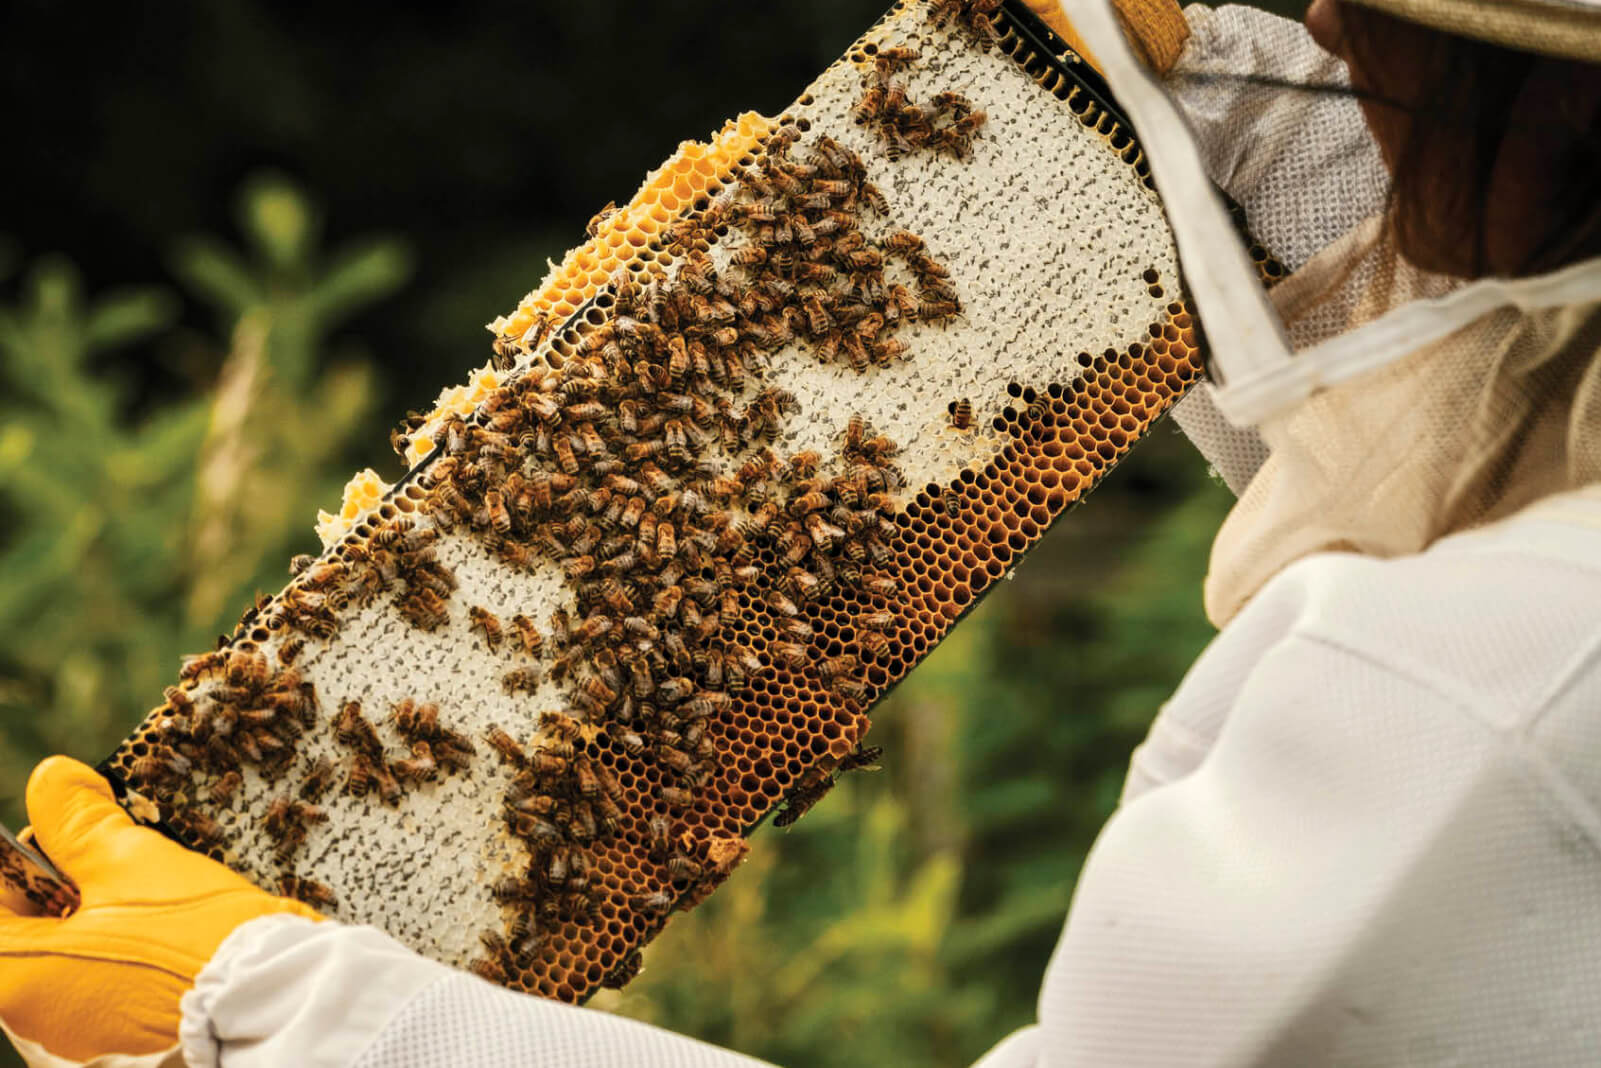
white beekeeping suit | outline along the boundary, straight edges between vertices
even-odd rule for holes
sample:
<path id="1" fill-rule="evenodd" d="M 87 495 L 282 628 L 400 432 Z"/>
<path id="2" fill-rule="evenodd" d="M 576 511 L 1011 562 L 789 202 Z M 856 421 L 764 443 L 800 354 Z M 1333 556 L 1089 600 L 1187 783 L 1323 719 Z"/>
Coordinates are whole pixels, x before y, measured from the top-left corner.
<path id="1" fill-rule="evenodd" d="M 1134 758 L 1122 802 L 1089 856 L 1040 997 L 1038 1023 L 1008 1038 L 981 1062 L 988 1068 L 1088 1065 L 1580 1065 L 1601 1061 L 1601 440 L 1601 291 L 1592 262 L 1541 288 L 1461 287 L 1407 267 L 1372 219 L 1382 206 L 1386 176 L 1352 98 L 1279 91 L 1213 73 L 1332 85 L 1342 71 L 1297 25 L 1247 8 L 1188 9 L 1191 37 L 1166 86 L 1185 122 L 1148 100 L 1100 0 L 1069 4 L 1143 135 L 1224 385 L 1185 404 L 1184 424 L 1242 497 L 1215 546 L 1207 608 L 1223 629 L 1167 704 Z M 393 1067 L 750 1066 L 751 1059 L 616 1017 L 514 995 L 420 958 L 373 930 L 271 916 L 237 929 L 184 998 L 183 1050 L 192 1065 Z M 1263 301 L 1238 250 L 1211 248 L 1201 170 L 1243 205 L 1257 234 L 1295 273 Z M 1546 4 L 1571 15 L 1591 0 L 1480 2 L 1482 18 Z M 1256 426 L 1238 432 L 1223 413 Z"/>

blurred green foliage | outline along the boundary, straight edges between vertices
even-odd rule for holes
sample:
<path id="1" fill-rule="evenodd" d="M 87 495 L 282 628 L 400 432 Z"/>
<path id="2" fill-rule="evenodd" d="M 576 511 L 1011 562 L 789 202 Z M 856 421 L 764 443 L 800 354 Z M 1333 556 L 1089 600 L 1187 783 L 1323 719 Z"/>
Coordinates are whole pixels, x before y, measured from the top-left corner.
<path id="1" fill-rule="evenodd" d="M 92 761 L 104 756 L 174 678 L 180 654 L 206 648 L 260 589 L 277 589 L 289 554 L 315 546 L 310 527 L 316 504 L 334 505 L 347 472 L 347 447 L 358 429 L 369 429 L 374 389 L 371 361 L 355 351 L 329 355 L 330 335 L 342 320 L 393 291 L 409 274 L 408 253 L 395 241 L 367 242 L 327 256 L 319 246 L 315 208 L 287 179 L 265 173 L 249 180 L 236 200 L 242 249 L 208 237 L 180 242 L 171 262 L 184 293 L 215 311 L 217 334 L 192 342 L 201 353 L 189 388 L 144 411 L 132 411 L 115 364 L 102 366 L 95 358 L 172 328 L 180 298 L 168 288 L 146 288 L 87 296 L 71 263 L 53 255 L 29 265 L 12 301 L 0 304 L 0 734 L 0 811 L 15 827 L 21 818 L 18 794 L 32 763 L 49 752 L 65 752 Z"/>

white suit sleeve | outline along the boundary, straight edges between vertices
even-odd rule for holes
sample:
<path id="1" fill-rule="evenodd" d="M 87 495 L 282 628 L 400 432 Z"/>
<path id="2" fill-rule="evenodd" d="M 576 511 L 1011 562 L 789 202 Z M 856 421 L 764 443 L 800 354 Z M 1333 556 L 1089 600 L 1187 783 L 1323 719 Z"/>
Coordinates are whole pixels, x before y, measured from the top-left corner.
<path id="1" fill-rule="evenodd" d="M 187 1063 L 194 1068 L 421 1068 L 636 1068 L 762 1068 L 762 1062 L 634 1021 L 514 993 L 420 957 L 377 930 L 275 915 L 245 923 L 224 942 L 184 999 L 180 1038 Z"/>

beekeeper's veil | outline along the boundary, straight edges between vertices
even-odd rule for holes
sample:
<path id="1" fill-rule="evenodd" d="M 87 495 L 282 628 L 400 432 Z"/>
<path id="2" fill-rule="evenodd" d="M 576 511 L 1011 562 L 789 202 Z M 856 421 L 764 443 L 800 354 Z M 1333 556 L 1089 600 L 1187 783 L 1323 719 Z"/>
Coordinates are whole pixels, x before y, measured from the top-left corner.
<path id="1" fill-rule="evenodd" d="M 1505 516 L 1549 494 L 1601 479 L 1601 260 L 1589 260 L 1540 277 L 1463 283 L 1424 273 L 1400 259 L 1378 215 L 1359 221 L 1353 207 L 1372 175 L 1337 171 L 1358 161 L 1320 160 L 1317 181 L 1325 215 L 1355 224 L 1303 262 L 1278 287 L 1265 292 L 1221 200 L 1215 195 L 1187 122 L 1156 80 L 1130 53 L 1107 0 L 1065 0 L 1063 7 L 1095 54 L 1139 134 L 1170 217 L 1186 279 L 1210 347 L 1215 408 L 1235 427 L 1255 427 L 1268 451 L 1217 538 L 1206 587 L 1207 613 L 1221 626 L 1275 573 L 1305 554 L 1336 549 L 1387 557 L 1418 551 L 1445 534 Z M 1601 0 L 1359 0 L 1404 18 L 1523 50 L 1601 63 Z M 1282 107 L 1305 108 L 1306 120 L 1272 126 L 1315 144 L 1317 111 L 1306 94 L 1284 93 Z M 1185 429 L 1205 436 L 1204 420 L 1191 420 Z"/>

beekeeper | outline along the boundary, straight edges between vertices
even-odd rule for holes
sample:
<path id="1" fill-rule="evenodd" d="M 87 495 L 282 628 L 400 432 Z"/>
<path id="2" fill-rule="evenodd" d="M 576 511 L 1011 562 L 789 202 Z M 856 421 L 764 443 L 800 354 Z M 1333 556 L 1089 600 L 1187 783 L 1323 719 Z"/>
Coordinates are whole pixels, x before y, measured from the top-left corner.
<path id="1" fill-rule="evenodd" d="M 1304 28 L 1253 9 L 1117 0 L 1071 0 L 1063 32 L 1078 31 L 1141 132 L 1210 344 L 1214 385 L 1184 401 L 1181 421 L 1241 498 L 1217 537 L 1205 594 L 1218 634 L 1135 751 L 1122 802 L 1089 856 L 1039 1001 L 1039 1019 L 984 1058 L 986 1068 L 1069 1065 L 1573 1065 L 1601 1063 L 1601 214 L 1601 0 L 1314 0 Z M 329 923 L 130 822 L 89 768 L 57 757 L 35 770 L 26 800 L 39 842 L 83 891 L 83 908 L 66 920 L 0 913 L 0 1021 L 32 1064 L 288 1066 L 732 1066 L 755 1061 L 620 1018 L 512 994 L 418 957 L 375 930 Z M 1292 273 L 1265 295 L 1207 178 L 1228 192 Z"/>

